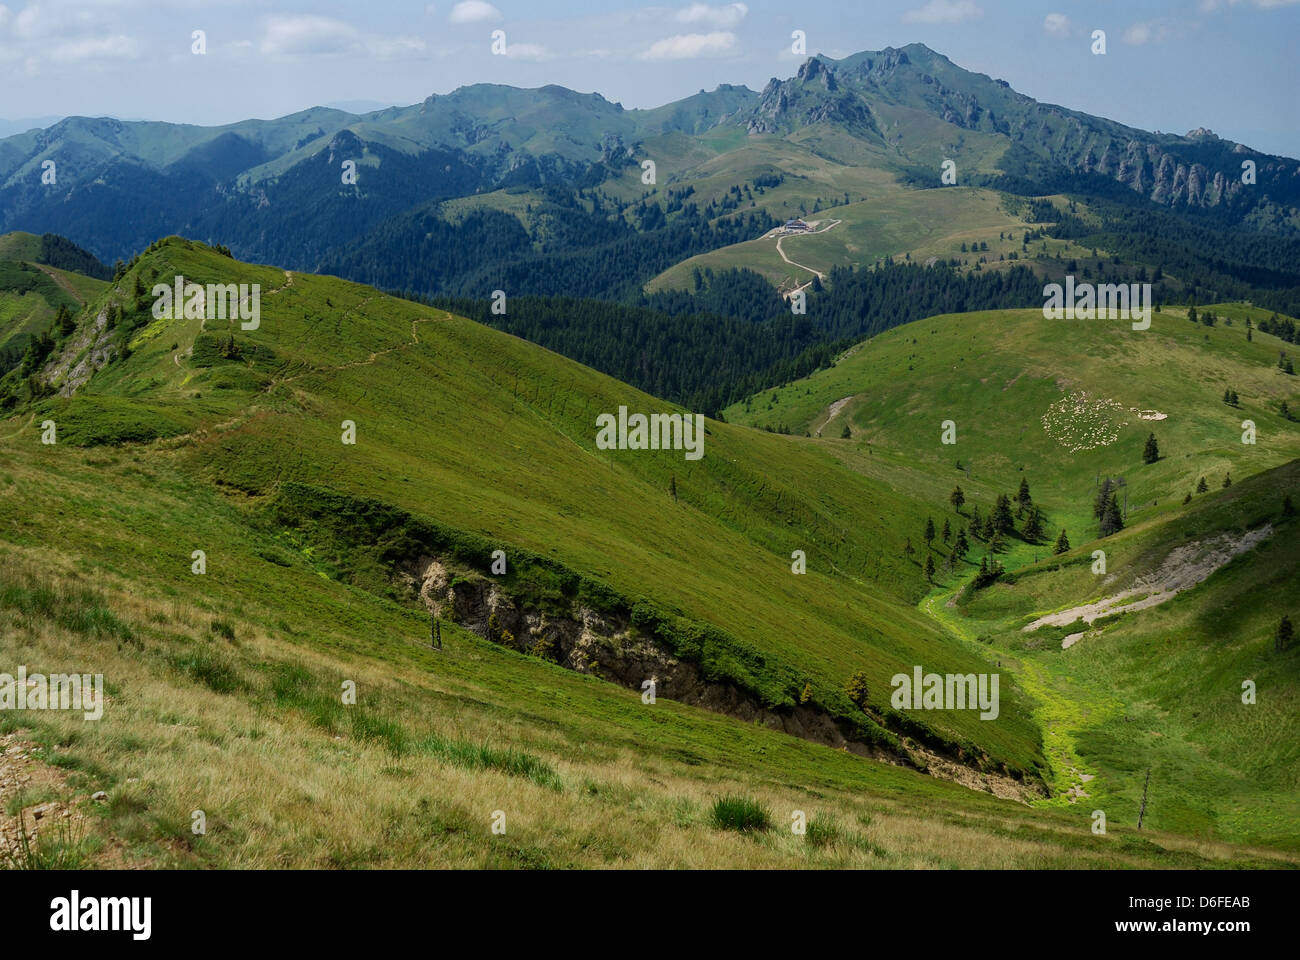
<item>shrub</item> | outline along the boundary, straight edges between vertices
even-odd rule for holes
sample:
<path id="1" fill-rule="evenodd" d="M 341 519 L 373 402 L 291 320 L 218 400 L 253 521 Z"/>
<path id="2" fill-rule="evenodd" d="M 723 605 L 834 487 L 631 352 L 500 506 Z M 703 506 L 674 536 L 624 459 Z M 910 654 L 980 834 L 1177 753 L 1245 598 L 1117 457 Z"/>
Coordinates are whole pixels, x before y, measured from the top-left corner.
<path id="1" fill-rule="evenodd" d="M 868 701 L 868 678 L 865 671 L 856 671 L 846 682 L 845 691 L 851 701 L 861 709 L 865 709 Z"/>
<path id="2" fill-rule="evenodd" d="M 767 808 L 752 798 L 730 795 L 716 799 L 711 811 L 711 821 L 715 827 L 743 832 L 760 832 L 768 830 L 771 825 L 771 817 Z"/>

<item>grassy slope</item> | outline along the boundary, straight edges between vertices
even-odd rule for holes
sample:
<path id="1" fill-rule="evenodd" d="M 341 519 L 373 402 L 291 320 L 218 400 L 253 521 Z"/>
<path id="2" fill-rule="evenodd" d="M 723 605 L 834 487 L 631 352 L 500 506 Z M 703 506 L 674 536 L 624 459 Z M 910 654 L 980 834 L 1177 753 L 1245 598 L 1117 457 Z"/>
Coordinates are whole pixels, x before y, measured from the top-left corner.
<path id="1" fill-rule="evenodd" d="M 627 404 L 634 410 L 661 409 L 659 402 L 517 339 L 343 282 L 247 268 L 265 286 L 262 330 L 241 337 L 275 358 L 198 369 L 184 353 L 198 333 L 199 321 L 159 321 L 134 336 L 131 361 L 105 369 L 79 398 L 44 408 L 70 442 L 83 442 L 121 430 L 133 437 L 151 423 L 162 434 L 193 430 L 177 454 L 194 471 L 237 490 L 264 497 L 290 479 L 396 505 L 449 526 L 537 552 L 600 578 L 629 597 L 647 596 L 725 630 L 833 699 L 847 674 L 865 668 L 874 680 L 873 703 L 885 704 L 888 676 L 942 645 L 941 638 L 911 607 L 920 591 L 903 562 L 877 546 L 893 517 L 916 515 L 916 507 L 884 486 L 840 469 L 813 444 L 710 422 L 705 459 L 692 464 L 677 454 L 600 453 L 593 449 L 595 414 Z M 946 735 L 979 742 L 999 759 L 1028 770 L 1036 763 L 1037 736 L 1018 713 L 1012 693 L 997 732 L 961 715 L 936 722 Z M 199 280 L 230 270 L 230 261 L 173 243 L 158 255 L 158 268 Z M 810 572 L 801 578 L 790 573 L 790 551 L 807 550 Z M 360 441 L 354 448 L 338 442 L 343 419 L 357 422 Z M 972 670 L 979 664 L 964 653 L 951 653 Z M 675 478 L 679 503 L 667 493 Z"/>
<path id="2" fill-rule="evenodd" d="M 921 263 L 930 257 L 975 259 L 961 251 L 962 244 L 988 243 L 987 255 L 995 262 L 999 253 L 1021 252 L 1020 237 L 1034 226 L 1007 212 L 998 193 L 983 189 L 959 187 L 912 190 L 893 185 L 879 189 L 868 199 L 807 214 L 808 220 L 844 221 L 824 233 L 787 239 L 783 245 L 787 258 L 827 274 L 832 267 L 870 264 L 880 259 L 907 255 Z M 734 268 L 753 268 L 774 283 L 787 288 L 812 278 L 810 273 L 787 264 L 775 249 L 775 239 L 756 239 L 693 257 L 669 268 L 646 285 L 648 290 L 689 288 L 694 269 L 709 267 L 716 271 Z M 777 215 L 800 216 L 798 209 L 777 210 Z"/>
<path id="3" fill-rule="evenodd" d="M 796 581 L 775 545 L 776 492 L 789 501 L 804 483 L 828 515 L 872 526 L 909 509 L 909 502 L 828 463 L 815 444 L 713 424 L 705 462 L 671 465 L 685 504 L 671 509 L 657 466 L 622 457 L 609 464 L 592 456 L 585 429 L 591 404 L 649 399 L 513 339 L 342 283 L 231 264 L 202 249 L 172 242 L 155 255 L 159 266 L 198 279 L 233 271 L 266 284 L 262 330 L 239 339 L 279 351 L 264 395 L 243 393 L 269 375 L 228 365 L 202 370 L 173 360 L 172 341 L 184 352 L 199 321 L 144 331 L 129 362 L 108 369 L 84 400 L 41 410 L 59 421 L 63 443 L 43 447 L 31 418 L 9 419 L 0 433 L 0 522 L 7 555 L 0 607 L 9 654 L 35 669 L 103 670 L 113 702 L 100 725 L 61 714 L 10 716 L 4 723 L 43 744 L 42 757 L 67 772 L 70 796 L 108 788 L 109 803 L 91 808 L 91 861 L 235 865 L 839 865 L 946 866 L 1201 865 L 1243 853 L 1157 834 L 1140 839 L 1121 826 L 1096 839 L 1079 811 L 1035 811 L 667 701 L 646 708 L 635 693 L 497 647 L 451 627 L 443 655 L 423 648 L 427 621 L 419 611 L 338 581 L 324 560 L 259 520 L 258 497 L 292 475 L 409 504 L 428 515 L 556 554 L 608 576 L 717 613 L 738 629 L 792 658 L 871 664 L 921 635 L 926 663 L 941 669 L 978 661 L 953 649 L 894 593 L 815 573 Z M 70 441 L 139 415 L 126 395 L 137 394 L 195 431 L 153 444 L 82 448 Z M 777 829 L 755 843 L 708 827 L 706 806 L 721 792 L 753 792 L 773 808 Z M 814 850 L 781 828 L 795 807 L 839 822 L 839 840 Z M 1003 722 L 985 735 L 1032 752 L 1004 687 Z M 834 630 L 863 629 L 875 617 L 882 636 L 849 650 Z M 361 443 L 343 451 L 333 424 L 347 414 L 357 420 Z M 358 706 L 346 711 L 335 703 L 341 679 L 358 680 Z M 752 490 L 745 457 L 765 462 L 767 494 Z M 210 834 L 197 840 L 187 829 L 196 806 L 209 814 Z M 508 835 L 493 838 L 487 826 L 493 809 L 507 810 Z M 190 574 L 190 550 L 208 551 L 208 574 Z M 546 372 L 561 410 L 543 401 Z M 703 508 L 731 503 L 720 522 Z"/>
<path id="4" fill-rule="evenodd" d="M 94 278 L 34 263 L 41 252 L 40 238 L 32 234 L 11 233 L 0 236 L 0 348 L 15 342 L 25 345 L 26 340 L 48 329 L 62 303 L 73 310 L 102 294 L 108 285 Z"/>
<path id="5" fill-rule="evenodd" d="M 729 420 L 820 428 L 831 401 L 853 397 L 824 433 L 837 439 L 846 418 L 857 439 L 820 441 L 843 450 L 843 460 L 872 475 L 907 471 L 916 492 L 934 504 L 934 518 L 960 522 L 945 500 L 955 482 L 986 512 L 996 492 L 1013 493 L 1022 475 L 1049 516 L 1049 540 L 1062 525 L 1069 530 L 1077 564 L 1055 569 L 1045 548 L 1014 540 L 1003 562 L 1018 575 L 952 610 L 942 603 L 969 577 L 969 565 L 946 579 L 924 606 L 955 632 L 990 643 L 1036 698 L 1059 791 L 1081 783 L 1068 768 L 1099 776 L 1084 787 L 1100 808 L 1135 817 L 1144 767 L 1151 765 L 1160 803 L 1150 810 L 1151 824 L 1201 835 L 1296 847 L 1296 753 L 1296 651 L 1277 659 L 1270 653 L 1272 631 L 1287 606 L 1298 565 L 1293 522 L 1200 587 L 1165 605 L 1128 616 L 1063 652 L 1059 639 L 1079 627 L 1026 636 L 1018 629 L 1031 617 L 1116 593 L 1153 569 L 1179 544 L 1240 532 L 1268 520 L 1278 524 L 1282 493 L 1297 491 L 1300 425 L 1283 421 L 1276 409 L 1283 398 L 1294 408 L 1300 388 L 1275 366 L 1280 340 L 1257 332 L 1247 344 L 1243 320 L 1265 314 L 1239 304 L 1210 308 L 1235 320 L 1208 330 L 1172 308 L 1155 317 L 1151 331 L 1133 332 L 1126 323 L 1074 322 L 1067 331 L 1030 310 L 927 319 L 860 344 L 835 367 L 726 411 Z M 1049 437 L 1039 419 L 1055 399 L 1078 390 L 1118 400 L 1125 414 L 1113 445 L 1071 453 Z M 1123 475 L 1129 480 L 1129 530 L 1100 544 L 1089 507 L 1097 474 Z M 1240 681 L 1252 677 L 1267 694 L 1254 709 L 1240 704 Z M 1158 436 L 1163 460 L 1145 467 L 1139 454 L 1148 431 Z M 939 444 L 939 423 L 946 418 L 957 422 L 957 446 Z M 1109 579 L 1092 576 L 1090 552 L 1106 549 Z M 1166 421 L 1139 422 L 1127 408 L 1156 408 L 1170 415 Z M 1241 444 L 1241 420 L 1254 419 L 1260 433 L 1254 446 Z M 1212 492 L 1181 505 L 1200 476 L 1207 476 Z M 1225 385 L 1239 392 L 1241 409 L 1222 404 Z M 1219 486 L 1228 471 L 1238 482 L 1225 491 Z"/>

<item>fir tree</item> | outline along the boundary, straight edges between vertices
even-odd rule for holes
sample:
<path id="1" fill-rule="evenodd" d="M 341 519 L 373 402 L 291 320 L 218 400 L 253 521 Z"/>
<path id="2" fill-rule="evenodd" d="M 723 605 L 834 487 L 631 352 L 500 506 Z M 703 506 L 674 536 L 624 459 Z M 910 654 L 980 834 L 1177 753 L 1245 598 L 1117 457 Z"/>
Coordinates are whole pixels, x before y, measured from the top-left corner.
<path id="1" fill-rule="evenodd" d="M 992 517 L 994 530 L 999 533 L 1006 533 L 1014 528 L 1014 520 L 1011 512 L 1010 499 L 1006 494 L 1000 494 L 997 499 Z"/>
<path id="2" fill-rule="evenodd" d="M 1026 478 L 1022 477 L 1020 483 L 1016 499 L 1021 510 L 1027 509 L 1032 502 L 1029 485 Z"/>
<path id="3" fill-rule="evenodd" d="M 941 532 L 941 537 L 944 543 L 949 543 L 951 536 L 951 529 L 950 524 L 947 518 L 945 518 Z"/>
<path id="4" fill-rule="evenodd" d="M 1100 520 L 1104 517 L 1107 505 L 1113 488 L 1112 482 L 1108 476 L 1103 480 L 1094 502 L 1093 513 L 1095 518 Z"/>
<path id="5" fill-rule="evenodd" d="M 1146 440 L 1143 456 L 1143 462 L 1148 465 L 1155 463 L 1159 460 L 1159 453 L 1157 441 L 1152 432 Z"/>
<path id="6" fill-rule="evenodd" d="M 928 517 L 926 523 L 924 533 L 924 539 L 928 547 L 930 546 L 936 535 L 935 527 L 931 518 Z"/>
<path id="7" fill-rule="evenodd" d="M 1030 543 L 1037 543 L 1044 535 L 1042 514 L 1038 507 L 1031 505 L 1023 530 L 1023 538 Z"/>
<path id="8" fill-rule="evenodd" d="M 955 511 L 960 515 L 962 506 L 965 502 L 964 494 L 960 486 L 955 486 L 949 498 Z"/>
<path id="9" fill-rule="evenodd" d="M 1208 486 L 1206 479 L 1202 476 L 1199 480 L 1196 489 L 1197 494 L 1207 492 Z"/>
<path id="10" fill-rule="evenodd" d="M 1061 554 L 1070 551 L 1070 545 L 1065 528 L 1062 528 L 1055 543 L 1053 551 L 1056 554 Z"/>
<path id="11" fill-rule="evenodd" d="M 927 555 L 924 570 L 927 581 L 932 582 L 935 572 L 935 564 L 932 556 Z"/>
<path id="12" fill-rule="evenodd" d="M 1101 536 L 1109 536 L 1123 529 L 1124 525 L 1122 514 L 1117 495 L 1112 494 L 1101 521 Z"/>
<path id="13" fill-rule="evenodd" d="M 1281 653 L 1290 646 L 1294 636 L 1294 629 L 1288 615 L 1283 615 L 1279 623 L 1275 633 L 1275 651 Z"/>

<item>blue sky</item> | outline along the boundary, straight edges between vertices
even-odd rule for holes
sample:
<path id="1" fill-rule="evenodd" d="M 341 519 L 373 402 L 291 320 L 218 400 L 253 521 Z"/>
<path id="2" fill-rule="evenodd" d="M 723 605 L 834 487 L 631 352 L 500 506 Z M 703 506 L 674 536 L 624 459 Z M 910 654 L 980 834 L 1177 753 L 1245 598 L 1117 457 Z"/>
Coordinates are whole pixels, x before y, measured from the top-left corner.
<path id="1" fill-rule="evenodd" d="M 836 56 L 922 41 L 965 67 L 1005 79 L 1020 92 L 1148 129 L 1182 133 L 1199 125 L 1262 150 L 1300 157 L 1299 82 L 1300 0 L 794 0 L 651 4 L 629 0 L 504 0 L 430 3 L 399 0 L 283 2 L 232 0 L 0 0 L 0 116 L 9 119 L 75 114 L 212 123 L 282 115 L 313 105 L 356 101 L 407 104 L 473 81 L 535 86 L 553 82 L 635 106 L 654 106 L 728 81 L 759 88 L 772 76 L 789 77 L 802 59 L 790 52 L 792 30 L 805 31 L 808 52 Z M 1097 28 L 1107 31 L 1107 55 L 1092 56 L 1090 34 Z M 507 56 L 492 55 L 493 30 L 505 31 Z M 207 53 L 192 54 L 192 31 L 205 30 Z"/>

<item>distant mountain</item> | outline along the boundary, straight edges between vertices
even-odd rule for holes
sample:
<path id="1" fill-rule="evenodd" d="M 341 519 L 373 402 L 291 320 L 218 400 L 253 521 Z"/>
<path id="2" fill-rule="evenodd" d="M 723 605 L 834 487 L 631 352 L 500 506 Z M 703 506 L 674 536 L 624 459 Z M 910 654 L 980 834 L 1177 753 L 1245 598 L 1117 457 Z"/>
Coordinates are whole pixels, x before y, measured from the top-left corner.
<path id="1" fill-rule="evenodd" d="M 130 256 L 160 236 L 178 233 L 229 246 L 237 256 L 305 269 L 354 270 L 358 255 L 380 261 L 411 241 L 410 222 L 462 223 L 444 208 L 449 200 L 494 197 L 482 205 L 516 219 L 532 255 L 586 249 L 630 231 L 657 235 L 679 220 L 695 237 L 661 246 L 672 257 L 735 241 L 734 230 L 715 230 L 746 210 L 779 220 L 790 213 L 791 196 L 766 197 L 759 188 L 788 167 L 818 166 L 829 184 L 853 170 L 909 187 L 938 187 L 942 161 L 951 158 L 962 172 L 962 183 L 1030 195 L 1061 192 L 1105 196 L 1128 203 L 1148 201 L 1219 228 L 1294 235 L 1300 225 L 1300 164 L 1195 130 L 1185 136 L 1150 133 L 1023 96 L 999 80 L 963 69 L 921 44 L 834 59 L 814 56 L 787 80 L 772 79 L 760 92 L 728 84 L 655 109 L 629 110 L 600 96 L 550 85 L 531 90 L 479 83 L 405 107 L 384 107 L 361 114 L 322 106 L 270 121 L 250 120 L 218 127 L 75 117 L 0 140 L 0 230 L 54 231 L 71 237 L 105 260 Z M 452 278 L 427 276 L 416 266 L 394 278 L 394 286 L 427 292 L 455 292 L 478 262 Z M 617 258 L 605 264 L 584 263 L 580 271 L 613 270 L 593 290 L 649 280 Z M 639 180 L 645 159 L 657 159 L 663 175 L 648 187 Z M 795 206 L 836 202 L 830 189 L 793 198 Z M 1256 183 L 1242 182 L 1245 161 L 1254 162 Z M 356 183 L 344 182 L 346 162 L 356 162 Z M 472 241 L 490 248 L 490 232 Z M 52 160 L 55 182 L 42 182 Z"/>
<path id="2" fill-rule="evenodd" d="M 0 119 L 0 137 L 6 137 L 36 128 L 45 128 L 52 125 L 62 119 L 59 115 L 33 118 L 10 120 Z"/>

